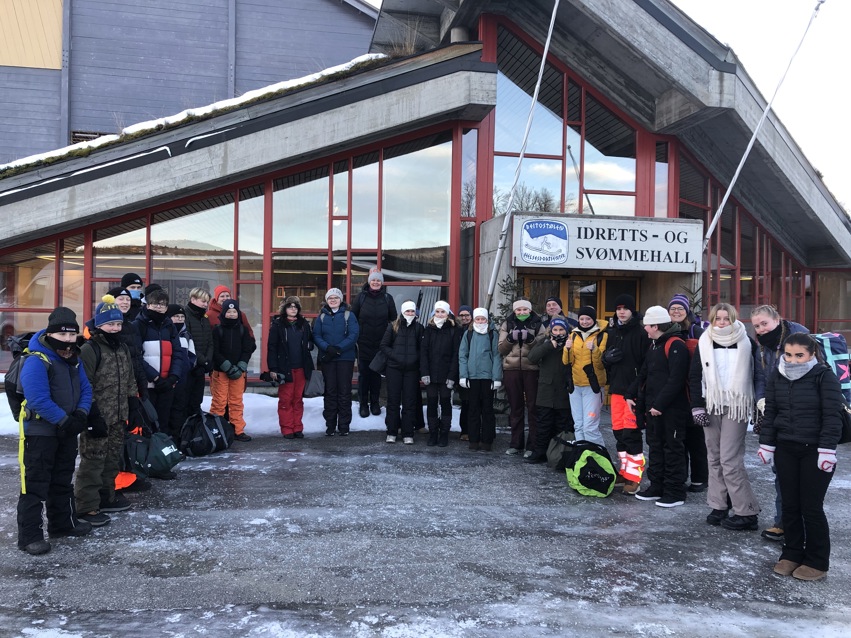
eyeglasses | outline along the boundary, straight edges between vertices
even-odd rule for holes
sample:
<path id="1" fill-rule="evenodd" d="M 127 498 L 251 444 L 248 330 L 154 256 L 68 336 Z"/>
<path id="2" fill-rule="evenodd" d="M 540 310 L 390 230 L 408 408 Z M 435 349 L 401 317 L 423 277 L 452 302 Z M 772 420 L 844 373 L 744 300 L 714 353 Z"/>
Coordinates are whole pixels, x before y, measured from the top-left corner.
<path id="1" fill-rule="evenodd" d="M 293 303 L 286 305 L 286 308 L 294 308 L 298 309 L 299 307 L 297 304 Z"/>
<path id="2" fill-rule="evenodd" d="M 469 313 L 459 313 L 458 316 L 460 318 L 467 318 L 471 316 Z"/>
<path id="3" fill-rule="evenodd" d="M 151 303 L 147 304 L 147 307 L 153 309 L 153 308 L 157 308 L 164 309 L 168 307 L 168 304 L 160 303 Z"/>

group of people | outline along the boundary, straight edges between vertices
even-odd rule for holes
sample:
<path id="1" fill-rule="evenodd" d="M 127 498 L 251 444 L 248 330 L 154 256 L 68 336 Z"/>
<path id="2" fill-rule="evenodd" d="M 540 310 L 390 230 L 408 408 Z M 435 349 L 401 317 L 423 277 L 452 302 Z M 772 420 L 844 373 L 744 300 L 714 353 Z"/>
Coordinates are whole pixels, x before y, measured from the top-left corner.
<path id="1" fill-rule="evenodd" d="M 348 436 L 353 416 L 351 384 L 356 361 L 359 375 L 359 417 L 379 416 L 382 379 L 386 379 L 386 443 L 414 444 L 414 433 L 427 427 L 429 446 L 447 447 L 452 420 L 452 394 L 459 392 L 461 437 L 471 450 L 492 451 L 495 435 L 494 394 L 503 386 L 509 407 L 510 442 L 506 453 L 533 463 L 544 462 L 551 439 L 561 433 L 604 446 L 599 419 L 608 392 L 619 479 L 624 493 L 669 509 L 683 504 L 688 493 L 707 492 L 707 523 L 731 530 L 757 530 L 760 507 L 744 466 L 745 440 L 750 422 L 759 433 L 759 458 L 777 473 L 774 524 L 761 533 L 766 539 L 785 542 L 775 572 L 807 581 L 823 578 L 829 567 L 829 535 L 823 502 L 835 465 L 843 396 L 832 368 L 818 361 L 818 345 L 803 326 L 781 318 L 771 305 L 752 310 L 753 340 L 731 304 L 716 303 L 705 323 L 692 313 L 688 297 L 676 294 L 666 306 L 651 306 L 642 316 L 630 294 L 616 297 L 614 316 L 606 323 L 590 305 L 577 308 L 574 321 L 566 318 L 559 298 L 549 297 L 540 316 L 526 297 L 513 300 L 511 314 L 497 327 L 486 309 L 461 305 L 456 315 L 445 300 L 435 302 L 426 321 L 413 301 L 403 301 L 398 312 L 380 271 L 374 270 L 350 309 L 341 290 L 330 288 L 313 323 L 304 318 L 299 297 L 286 297 L 271 325 L 267 345 L 268 379 L 278 386 L 278 423 L 284 439 L 303 439 L 304 392 L 318 366 L 324 379 L 323 410 L 326 436 Z M 211 413 L 226 416 L 234 424 L 237 440 L 247 441 L 242 402 L 248 361 L 256 347 L 252 329 L 227 288 L 192 290 L 186 307 L 170 304 L 166 292 L 130 273 L 98 305 L 81 342 L 74 312 L 59 307 L 50 314 L 47 328 L 33 335 L 19 381 L 26 401 L 22 421 L 22 488 L 18 506 L 19 548 L 37 555 L 50 550 L 42 529 L 42 503 L 46 503 L 49 536 L 84 535 L 131 504 L 115 487 L 129 406 L 134 398 L 150 399 L 162 430 L 176 439 L 186 416 L 200 411 L 206 375 L 210 374 Z M 72 488 L 78 434 L 81 463 Z M 426 415 L 423 421 L 422 387 L 426 396 Z"/>
<path id="2" fill-rule="evenodd" d="M 153 425 L 178 443 L 182 425 L 188 416 L 200 412 L 207 378 L 210 374 L 211 413 L 226 416 L 234 424 L 236 440 L 248 442 L 241 405 L 249 359 L 256 347 L 252 329 L 227 287 L 219 286 L 212 295 L 201 287 L 191 290 L 186 307 L 171 303 L 167 292 L 155 283 L 145 287 L 141 276 L 127 272 L 119 285 L 104 296 L 81 331 L 75 312 L 62 306 L 51 311 L 46 327 L 30 336 L 15 390 L 24 397 L 18 415 L 21 428 L 21 491 L 17 505 L 18 547 L 32 555 L 44 554 L 52 548 L 44 537 L 43 513 L 46 509 L 48 537 L 83 536 L 110 522 L 109 514 L 128 510 L 133 505 L 123 492 L 150 489 L 149 481 L 131 474 L 132 480 L 119 480 L 124 442 L 133 408 L 148 402 L 156 414 Z M 170 471 L 154 478 L 175 478 Z M 78 450 L 80 461 L 75 474 Z"/>

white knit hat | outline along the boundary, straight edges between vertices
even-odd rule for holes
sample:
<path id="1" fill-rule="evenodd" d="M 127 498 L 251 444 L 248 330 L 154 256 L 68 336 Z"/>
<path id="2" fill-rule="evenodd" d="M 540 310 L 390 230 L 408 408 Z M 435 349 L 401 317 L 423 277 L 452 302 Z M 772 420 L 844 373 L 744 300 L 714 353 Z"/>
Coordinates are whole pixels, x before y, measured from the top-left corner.
<path id="1" fill-rule="evenodd" d="M 479 307 L 478 307 L 473 310 L 473 319 L 480 317 L 488 318 L 489 317 L 488 312 L 485 308 Z"/>
<path id="2" fill-rule="evenodd" d="M 514 301 L 512 305 L 512 310 L 515 311 L 519 308 L 528 308 L 530 311 L 532 308 L 532 304 L 530 300 L 524 299 L 519 299 Z"/>
<path id="3" fill-rule="evenodd" d="M 438 300 L 434 305 L 434 310 L 442 309 L 449 314 L 451 314 L 451 307 L 447 302 L 442 300 Z"/>
<path id="4" fill-rule="evenodd" d="M 652 306 L 644 312 L 643 325 L 658 325 L 672 322 L 669 312 L 662 306 Z"/>
<path id="5" fill-rule="evenodd" d="M 406 300 L 408 301 L 403 302 L 401 306 L 401 312 L 403 313 L 408 310 L 416 310 L 416 303 L 410 300 Z"/>

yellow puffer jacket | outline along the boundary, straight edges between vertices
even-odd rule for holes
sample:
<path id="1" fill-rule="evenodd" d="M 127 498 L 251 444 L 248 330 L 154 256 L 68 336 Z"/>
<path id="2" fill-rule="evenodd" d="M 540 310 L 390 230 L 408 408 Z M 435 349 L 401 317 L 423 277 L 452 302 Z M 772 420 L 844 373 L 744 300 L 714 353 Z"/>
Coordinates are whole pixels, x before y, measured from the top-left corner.
<path id="1" fill-rule="evenodd" d="M 600 330 L 599 326 L 593 326 L 583 339 L 581 328 L 576 328 L 569 334 L 568 338 L 573 344 L 571 348 L 564 348 L 562 359 L 564 364 L 570 366 L 572 370 L 574 385 L 579 386 L 589 386 L 590 383 L 584 369 L 589 363 L 593 365 L 598 382 L 602 387 L 607 384 L 606 371 L 602 361 L 602 355 L 607 345 L 608 333 Z M 593 350 L 588 349 L 588 343 L 593 343 Z"/>

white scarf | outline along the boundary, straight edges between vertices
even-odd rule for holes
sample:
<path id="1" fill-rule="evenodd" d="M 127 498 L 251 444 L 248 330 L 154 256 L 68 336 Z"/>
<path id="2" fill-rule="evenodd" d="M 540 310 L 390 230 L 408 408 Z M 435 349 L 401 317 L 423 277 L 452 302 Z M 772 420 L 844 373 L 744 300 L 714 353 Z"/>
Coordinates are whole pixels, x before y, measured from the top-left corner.
<path id="1" fill-rule="evenodd" d="M 488 330 L 489 326 L 487 323 L 473 323 L 473 330 L 479 334 L 486 334 Z"/>
<path id="2" fill-rule="evenodd" d="M 441 318 L 434 317 L 433 320 L 434 323 L 437 328 L 442 328 L 442 325 L 446 322 L 446 318 L 445 317 Z"/>
<path id="3" fill-rule="evenodd" d="M 726 411 L 731 419 L 738 421 L 748 420 L 752 417 L 754 400 L 752 346 L 742 323 L 738 320 L 730 326 L 723 328 L 708 327 L 698 341 L 698 347 L 701 359 L 704 391 L 707 413 L 719 415 Z M 733 377 L 726 391 L 718 378 L 713 343 L 728 348 L 735 344 L 735 362 L 733 366 Z"/>

